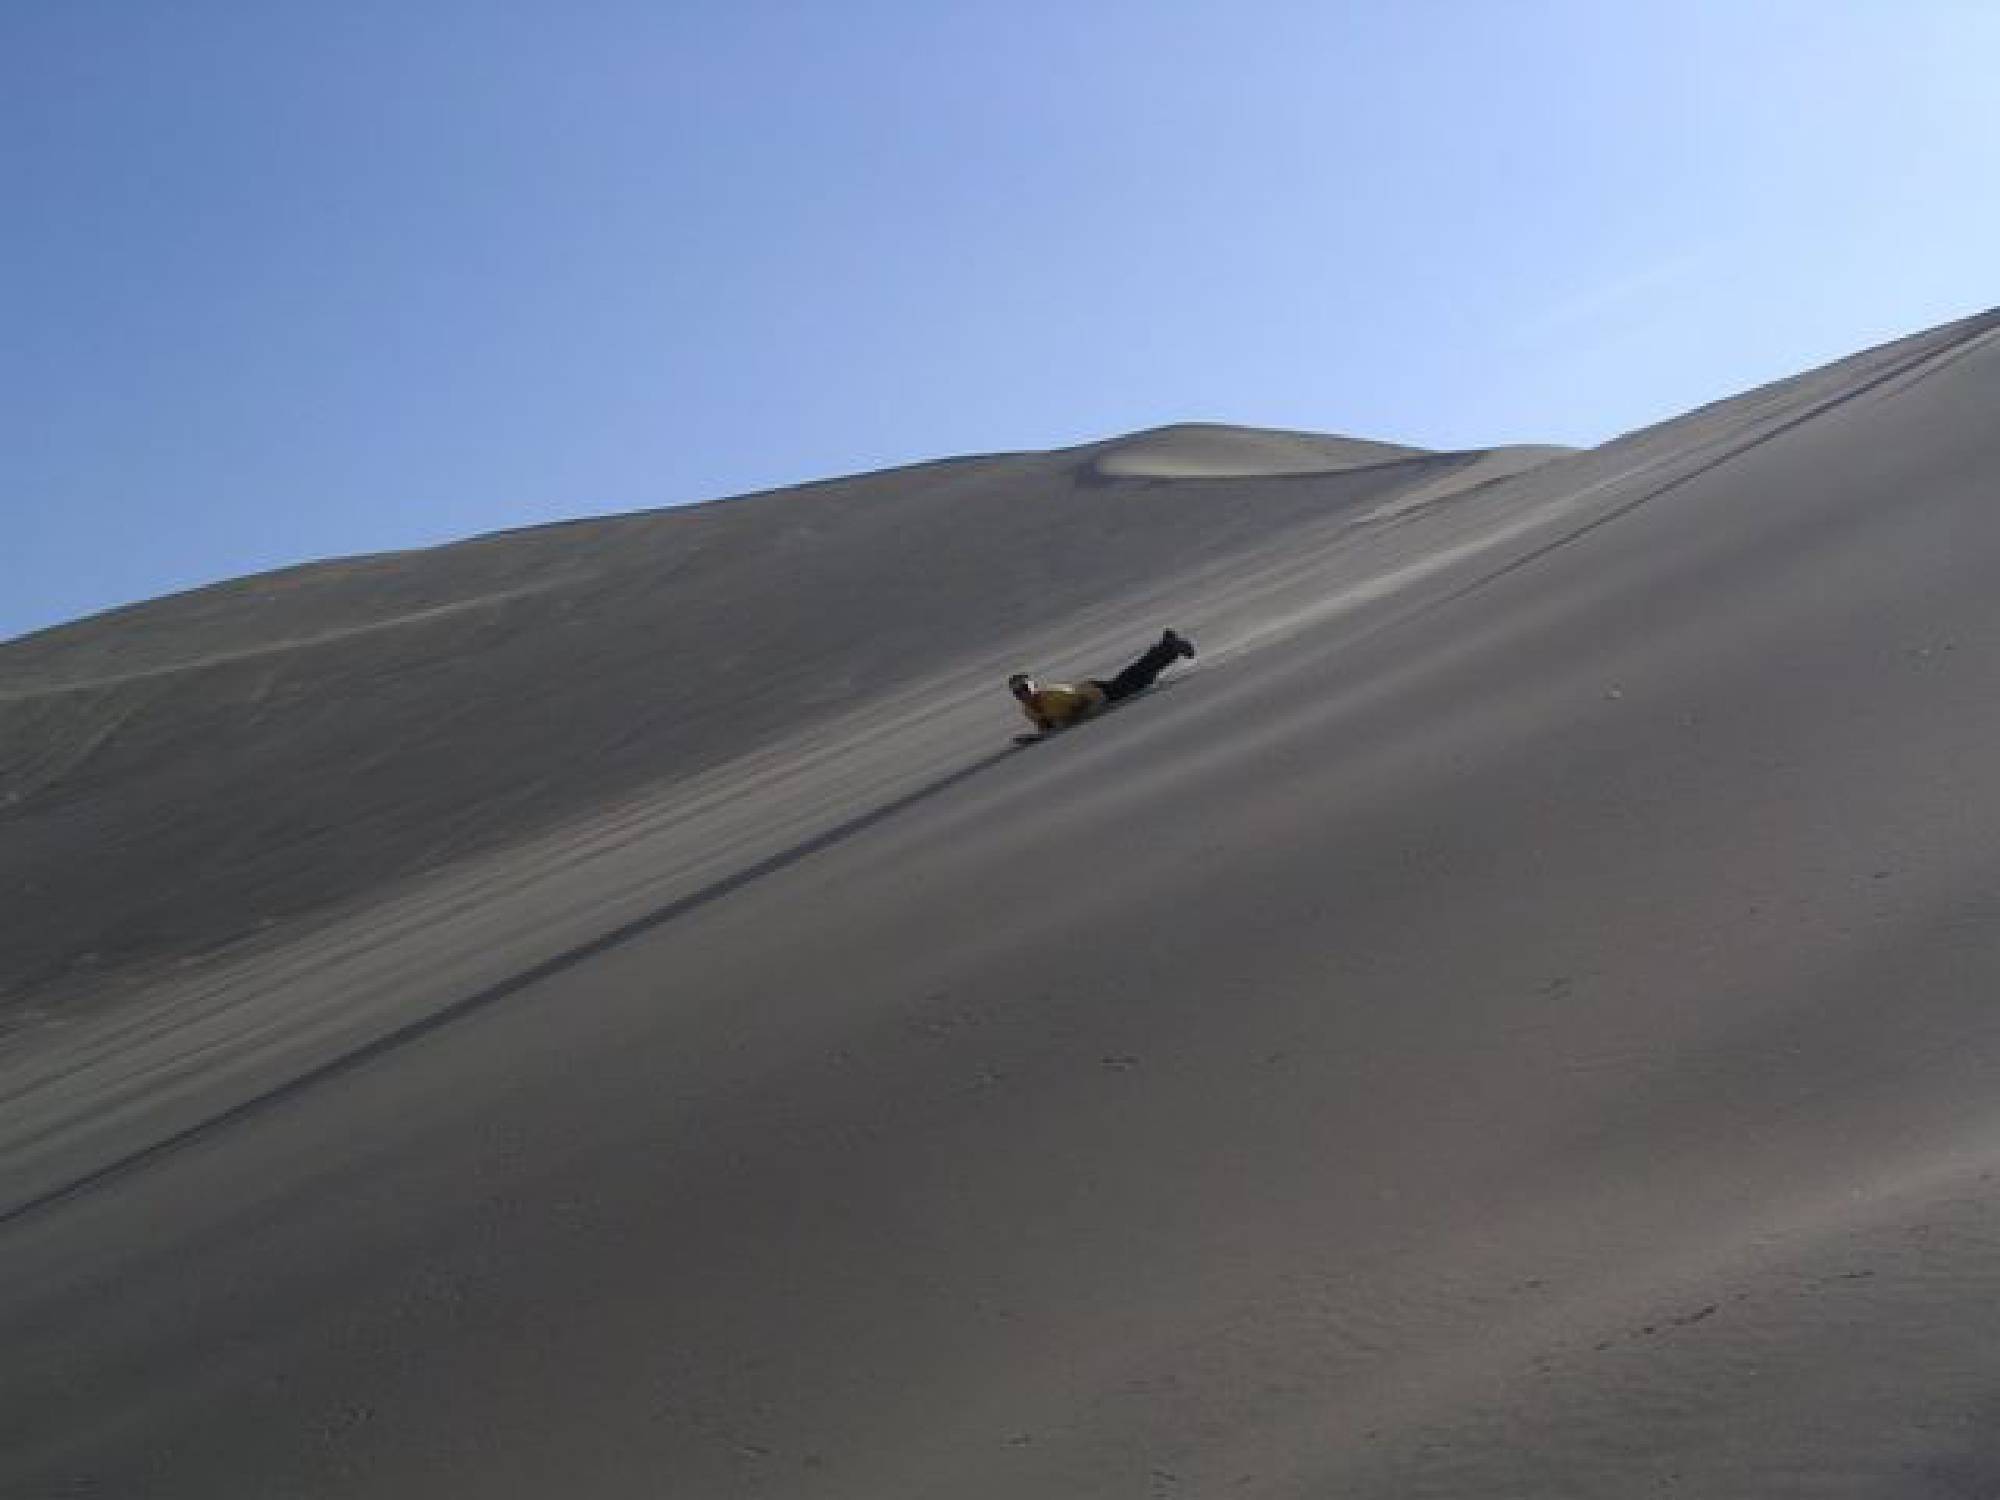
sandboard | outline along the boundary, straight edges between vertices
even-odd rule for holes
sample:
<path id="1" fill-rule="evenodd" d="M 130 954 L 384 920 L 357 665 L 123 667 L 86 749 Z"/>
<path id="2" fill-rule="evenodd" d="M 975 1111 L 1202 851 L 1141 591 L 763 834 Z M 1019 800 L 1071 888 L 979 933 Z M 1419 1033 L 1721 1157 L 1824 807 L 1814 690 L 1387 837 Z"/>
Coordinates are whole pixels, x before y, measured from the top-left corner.
<path id="1" fill-rule="evenodd" d="M 1025 732 L 1014 735 L 1011 740 L 1016 746 L 1025 747 L 1039 744 L 1053 738 L 1099 722 L 1141 699 L 1172 688 L 1187 680 L 1188 673 L 1183 673 L 1175 678 L 1158 682 L 1117 702 L 1109 703 L 1097 711 L 1070 724 L 1049 730 Z"/>

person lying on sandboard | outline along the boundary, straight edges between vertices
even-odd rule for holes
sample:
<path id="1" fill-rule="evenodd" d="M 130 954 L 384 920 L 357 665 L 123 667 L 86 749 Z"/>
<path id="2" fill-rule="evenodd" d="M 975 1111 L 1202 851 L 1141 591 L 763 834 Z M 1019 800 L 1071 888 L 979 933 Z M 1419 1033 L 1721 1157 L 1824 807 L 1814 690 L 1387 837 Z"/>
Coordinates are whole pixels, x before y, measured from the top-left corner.
<path id="1" fill-rule="evenodd" d="M 1088 679 L 1080 683 L 1041 682 L 1022 672 L 1009 677 L 1007 686 L 1038 733 L 1044 734 L 1072 726 L 1152 686 L 1162 671 L 1175 660 L 1195 657 L 1195 645 L 1172 629 L 1166 629 L 1156 643 L 1109 680 Z"/>

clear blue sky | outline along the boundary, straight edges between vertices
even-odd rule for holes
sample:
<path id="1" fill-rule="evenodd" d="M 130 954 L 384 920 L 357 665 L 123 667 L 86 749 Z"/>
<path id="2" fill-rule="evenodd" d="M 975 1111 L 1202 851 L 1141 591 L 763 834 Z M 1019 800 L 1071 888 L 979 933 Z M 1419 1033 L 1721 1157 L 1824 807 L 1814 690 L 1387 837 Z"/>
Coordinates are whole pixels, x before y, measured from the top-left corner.
<path id="1" fill-rule="evenodd" d="M 416 545 L 512 525 L 700 499 L 959 452 L 1051 446 L 1186 418 L 1318 429 L 1443 447 L 1544 440 L 1588 443 L 1876 341 L 2000 303 L 2000 7 L 1985 0 L 1623 0 L 1338 3 L 848 0 L 838 3 L 374 0 L 3 0 L 0 37 L 0 636 L 221 577 L 334 554 Z"/>

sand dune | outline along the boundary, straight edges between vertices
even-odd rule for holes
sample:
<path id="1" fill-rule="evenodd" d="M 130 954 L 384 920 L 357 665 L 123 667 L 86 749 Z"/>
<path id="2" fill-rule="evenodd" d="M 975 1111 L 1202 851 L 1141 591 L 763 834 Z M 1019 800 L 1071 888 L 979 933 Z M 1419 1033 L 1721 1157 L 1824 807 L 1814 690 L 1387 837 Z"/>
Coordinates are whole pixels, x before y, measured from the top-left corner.
<path id="1" fill-rule="evenodd" d="M 1414 495 L 1425 504 L 1483 480 L 1508 454 L 1438 454 L 1322 438 L 1323 451 L 1399 457 L 1399 462 L 1268 485 L 1110 483 L 1074 450 L 931 464 L 714 505 L 514 532 L 429 551 L 343 561 L 233 582 L 33 636 L 0 649 L 0 804 L 10 815 L 0 886 L 16 892 L 18 926 L 0 953 L 0 1016 L 104 993 L 108 974 L 143 978 L 284 921 L 295 924 L 395 881 L 507 843 L 732 758 L 1111 599 L 1271 545 L 1277 537 Z M 1239 453 L 1300 451 L 1307 438 L 1210 428 L 1200 440 Z M 1169 439 L 1145 436 L 1084 451 L 1144 453 Z"/>
<path id="2" fill-rule="evenodd" d="M 1399 455 L 1286 474 L 1294 438 L 1176 429 L 1049 455 L 1004 455 L 286 575 L 124 612 L 0 649 L 8 889 L 29 890 L 4 955 L 18 1024 L 0 1058 L 0 1491 L 28 1494 L 963 1496 L 1980 1495 L 2000 1490 L 1995 948 L 2000 791 L 1983 750 L 2000 733 L 2000 314 L 1890 344 L 1581 454 Z M 1205 648 L 1175 685 L 1080 733 L 1017 752 L 1000 672 L 1104 670 L 1171 619 Z"/>

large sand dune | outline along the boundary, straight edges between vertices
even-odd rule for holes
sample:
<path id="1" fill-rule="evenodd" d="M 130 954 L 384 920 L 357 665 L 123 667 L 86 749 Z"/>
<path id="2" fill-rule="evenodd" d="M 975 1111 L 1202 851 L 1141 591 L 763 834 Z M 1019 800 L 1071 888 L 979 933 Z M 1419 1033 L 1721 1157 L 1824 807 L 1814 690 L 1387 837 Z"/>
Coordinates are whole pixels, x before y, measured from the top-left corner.
<path id="1" fill-rule="evenodd" d="M 962 460 L 754 498 L 279 574 L 107 616 L 0 648 L 11 1033 L 0 1064 L 0 1493 L 190 1496 L 1982 1495 L 1999 1492 L 1999 901 L 2000 316 L 1986 315 L 1872 351 L 1590 451 L 1431 455 L 1295 436 L 1176 428 L 1065 452 Z M 1082 732 L 1017 752 L 999 673 L 1104 671 L 1170 621 L 1204 645 L 1177 684 Z"/>
<path id="2" fill-rule="evenodd" d="M 1432 455 L 1386 445 L 1194 427 L 1069 450 L 933 464 L 728 502 L 499 535 L 431 551 L 349 560 L 248 579 L 110 614 L 0 647 L 0 887 L 13 893 L 14 926 L 0 952 L 0 1017 L 64 1004 L 355 897 L 372 900 L 385 882 L 521 838 L 665 780 L 698 772 L 1116 598 L 1397 498 L 1445 496 L 1561 450 Z M 1309 453 L 1322 468 L 1278 483 L 1156 483 L 1140 474 L 1166 460 L 1285 469 Z"/>

